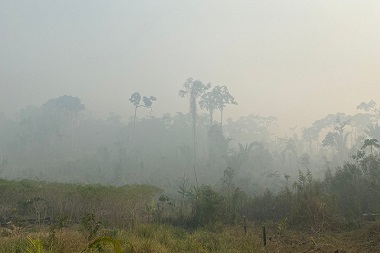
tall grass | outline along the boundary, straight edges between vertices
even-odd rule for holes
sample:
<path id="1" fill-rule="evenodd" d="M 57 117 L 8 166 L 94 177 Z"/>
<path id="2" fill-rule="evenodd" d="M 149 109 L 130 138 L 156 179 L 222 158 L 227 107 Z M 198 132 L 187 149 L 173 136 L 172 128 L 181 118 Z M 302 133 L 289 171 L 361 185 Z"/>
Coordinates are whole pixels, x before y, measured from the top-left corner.
<path id="1" fill-rule="evenodd" d="M 119 187 L 99 185 L 82 185 L 58 183 L 52 183 L 37 181 L 26 180 L 18 181 L 12 181 L 0 179 L 0 203 L 2 203 L 0 210 L 0 223 L 12 222 L 16 225 L 23 226 L 30 224 L 36 225 L 49 224 L 63 220 L 68 224 L 73 224 L 80 223 L 83 216 L 89 213 L 94 213 L 101 222 L 106 225 L 116 227 L 129 227 L 136 223 L 145 221 L 145 217 L 141 212 L 146 205 L 160 190 L 156 187 L 144 185 L 132 185 Z"/>

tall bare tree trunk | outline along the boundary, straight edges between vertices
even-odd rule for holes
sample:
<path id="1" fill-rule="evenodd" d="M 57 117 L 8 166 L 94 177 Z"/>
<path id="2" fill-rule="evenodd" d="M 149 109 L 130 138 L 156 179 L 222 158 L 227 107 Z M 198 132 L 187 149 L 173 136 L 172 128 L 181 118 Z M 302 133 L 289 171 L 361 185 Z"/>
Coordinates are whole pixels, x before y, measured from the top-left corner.
<path id="1" fill-rule="evenodd" d="M 221 130 L 223 133 L 223 109 L 219 110 L 221 111 L 221 116 L 220 120 Z"/>
<path id="2" fill-rule="evenodd" d="M 196 182 L 197 187 L 198 187 L 198 183 L 196 171 L 196 110 L 196 101 L 195 97 L 191 97 L 190 99 L 191 99 L 190 103 L 191 105 L 191 109 L 193 125 L 193 169 Z"/>
<path id="3" fill-rule="evenodd" d="M 137 106 L 135 106 L 134 119 L 134 127 L 135 125 L 137 112 Z"/>

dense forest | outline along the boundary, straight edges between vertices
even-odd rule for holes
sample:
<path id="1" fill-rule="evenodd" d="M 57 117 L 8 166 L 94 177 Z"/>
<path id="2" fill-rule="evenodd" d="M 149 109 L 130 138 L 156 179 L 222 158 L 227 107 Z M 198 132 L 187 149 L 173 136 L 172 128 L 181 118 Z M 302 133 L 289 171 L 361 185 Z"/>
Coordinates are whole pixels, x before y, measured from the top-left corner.
<path id="1" fill-rule="evenodd" d="M 95 118 L 79 98 L 66 95 L 48 100 L 40 106 L 29 106 L 21 110 L 15 118 L 0 117 L 0 156 L 1 220 L 2 225 L 23 227 L 29 224 L 52 226 L 50 239 L 44 243 L 52 248 L 52 237 L 56 236 L 57 224 L 81 224 L 88 233 L 88 241 L 94 239 L 100 227 L 119 229 L 135 228 L 137 224 L 164 224 L 187 230 L 206 228 L 212 231 L 223 225 L 231 226 L 240 225 L 245 227 L 253 222 L 272 224 L 274 233 L 279 236 L 289 229 L 312 232 L 349 230 L 360 228 L 362 219 L 375 219 L 380 209 L 380 161 L 378 140 L 380 136 L 380 110 L 374 101 L 357 104 L 357 114 L 332 113 L 302 129 L 293 128 L 290 136 L 278 136 L 279 121 L 273 116 L 249 115 L 234 119 L 223 119 L 223 111 L 228 106 L 238 106 L 238 100 L 231 95 L 226 86 L 214 86 L 189 78 L 178 93 L 189 106 L 189 111 L 157 116 L 153 114 L 154 105 L 161 102 L 159 97 L 142 95 L 136 91 L 125 103 L 134 108 L 134 114 L 126 122 L 118 114 L 110 113 L 107 119 Z M 198 252 L 220 252 L 222 248 L 213 249 L 200 243 Z M 138 233 L 149 233 L 162 227 L 139 227 Z M 146 117 L 139 117 L 144 109 Z M 193 252 L 191 248 L 179 250 Z M 125 252 L 144 252 L 130 250 Z"/>
<path id="2" fill-rule="evenodd" d="M 156 103 L 160 103 L 159 98 L 142 96 L 136 91 L 125 104 L 135 108 L 135 113 L 128 121 L 111 112 L 106 120 L 93 117 L 90 109 L 83 105 L 78 97 L 64 96 L 51 99 L 40 106 L 29 106 L 23 109 L 13 118 L 0 117 L 0 133 L 1 177 L 15 179 L 27 178 L 61 182 L 84 183 L 100 183 L 110 185 L 122 185 L 128 183 L 140 183 L 156 185 L 175 192 L 182 179 L 188 179 L 192 185 L 196 185 L 196 177 L 200 184 L 217 184 L 227 168 L 234 170 L 235 184 L 251 194 L 261 194 L 268 188 L 278 191 L 289 181 L 297 181 L 299 171 L 310 170 L 314 177 L 319 179 L 323 178 L 327 169 L 334 170 L 346 162 L 353 161 L 351 157 L 359 151 L 374 155 L 378 153 L 376 139 L 380 138 L 378 122 L 380 114 L 375 102 L 363 103 L 357 106 L 358 114 L 348 115 L 339 112 L 330 114 L 301 129 L 294 128 L 289 136 L 278 136 L 279 122 L 274 116 L 261 116 L 253 114 L 234 119 L 223 119 L 223 109 L 227 106 L 239 106 L 225 86 L 211 87 L 193 79 L 188 79 L 179 94 L 186 98 L 183 102 L 189 104 L 189 111 L 159 116 L 148 115 Z M 139 113 L 145 113 L 146 117 L 140 118 Z"/>

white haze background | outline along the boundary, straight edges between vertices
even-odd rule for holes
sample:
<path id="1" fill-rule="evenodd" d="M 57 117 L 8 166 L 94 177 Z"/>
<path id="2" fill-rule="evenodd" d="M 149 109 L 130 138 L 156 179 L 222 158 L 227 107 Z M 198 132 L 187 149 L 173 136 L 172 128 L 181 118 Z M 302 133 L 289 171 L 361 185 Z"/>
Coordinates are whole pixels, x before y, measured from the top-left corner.
<path id="1" fill-rule="evenodd" d="M 155 95 L 158 100 L 154 105 L 154 115 L 159 116 L 165 112 L 188 111 L 188 103 L 177 95 L 187 77 L 192 77 L 207 83 L 226 85 L 240 105 L 227 107 L 225 116 L 235 118 L 252 113 L 265 116 L 273 115 L 279 118 L 280 125 L 284 128 L 310 125 L 314 120 L 336 112 L 355 113 L 359 102 L 372 100 L 380 102 L 380 1 L 335 0 L 307 1 L 303 0 L 221 1 L 176 1 L 116 1 L 72 0 L 58 1 L 44 0 L 24 1 L 0 0 L 0 111 L 11 116 L 27 105 L 41 105 L 48 99 L 67 94 L 81 98 L 83 103 L 96 115 L 105 118 L 110 111 L 122 115 L 125 122 L 134 112 L 128 100 L 133 92 L 138 91 L 144 95 Z"/>

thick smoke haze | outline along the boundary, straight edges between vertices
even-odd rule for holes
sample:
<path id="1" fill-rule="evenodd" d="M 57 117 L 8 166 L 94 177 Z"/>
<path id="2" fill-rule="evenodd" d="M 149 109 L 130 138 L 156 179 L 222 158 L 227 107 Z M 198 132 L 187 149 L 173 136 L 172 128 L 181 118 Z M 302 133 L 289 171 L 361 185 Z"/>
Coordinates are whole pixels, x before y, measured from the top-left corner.
<path id="1" fill-rule="evenodd" d="M 128 101 L 129 95 L 138 90 L 143 94 L 156 96 L 158 100 L 153 109 L 154 114 L 159 116 L 166 112 L 188 111 L 188 105 L 177 94 L 187 77 L 193 77 L 207 83 L 226 85 L 240 105 L 226 108 L 225 116 L 235 118 L 253 113 L 258 115 L 277 116 L 282 127 L 305 126 L 331 112 L 354 113 L 360 101 L 379 100 L 380 67 L 380 1 L 333 1 L 223 1 L 101 1 L 13 1 L 1 0 L 0 5 L 0 111 L 12 116 L 26 105 L 41 105 L 48 99 L 66 94 L 76 96 L 96 115 L 105 118 L 110 111 L 122 115 L 125 123 L 134 112 Z"/>
<path id="2" fill-rule="evenodd" d="M 289 252 L 380 252 L 380 0 L 134 0 L 0 0 L 0 252 Z"/>

